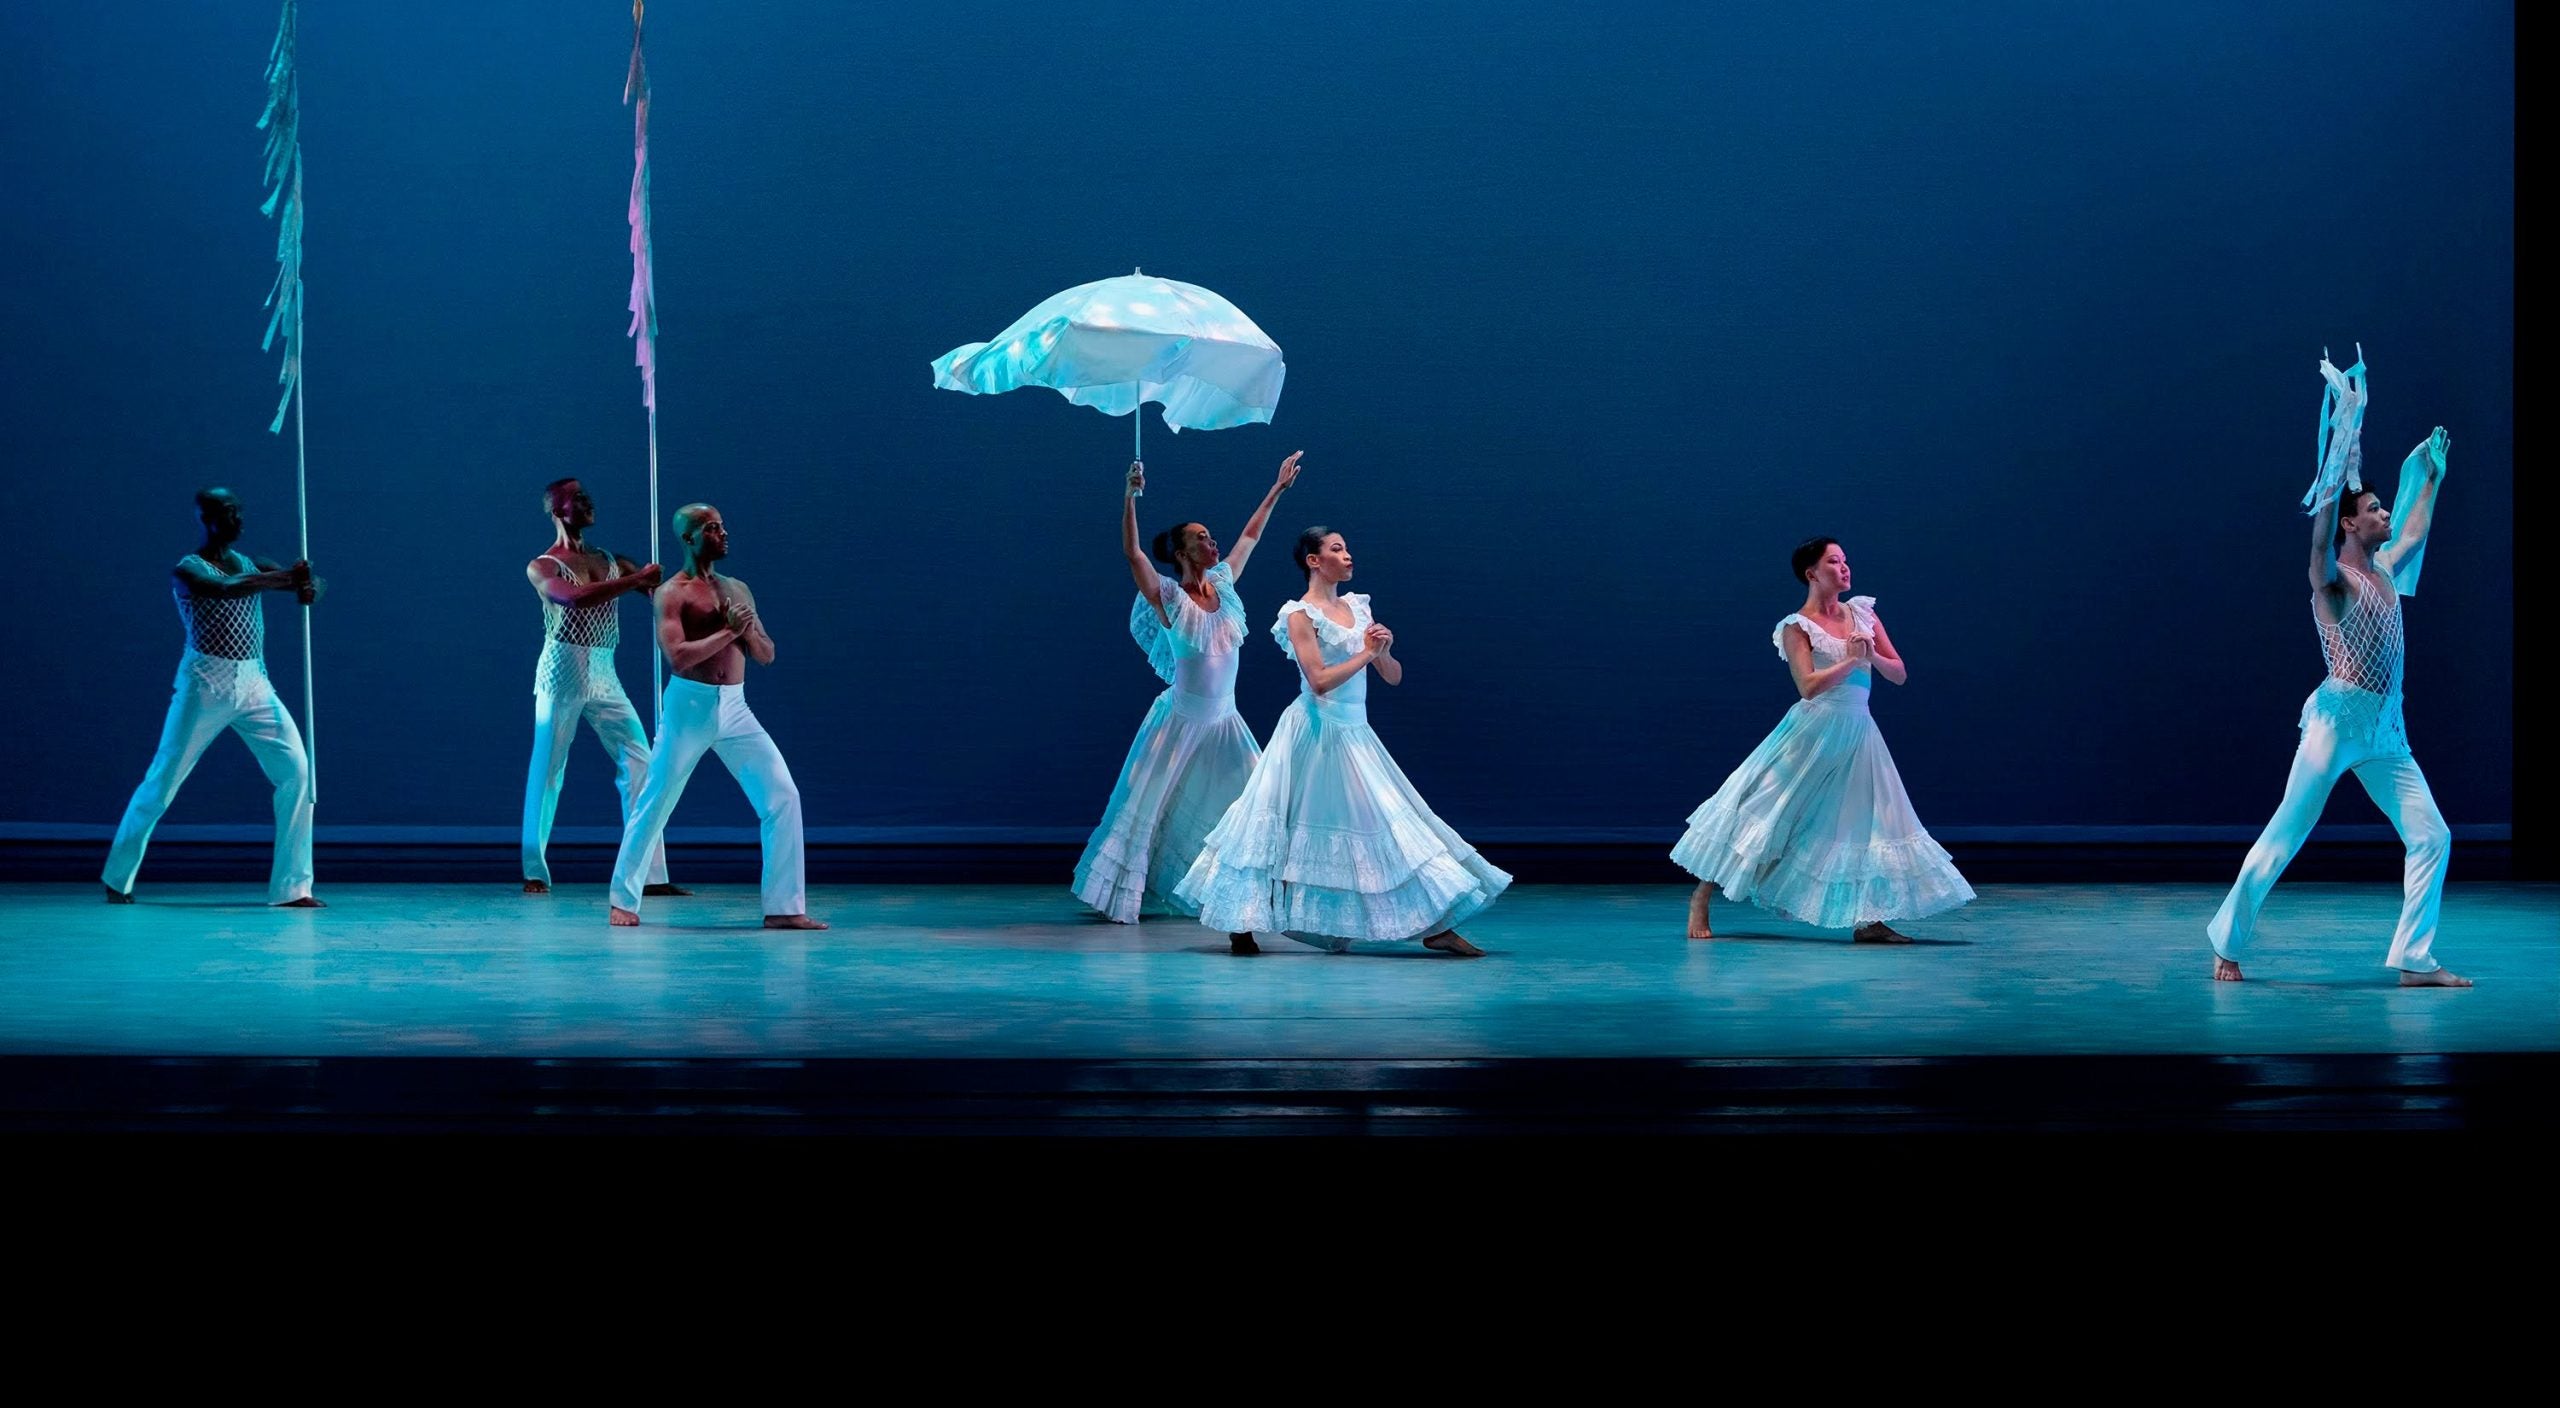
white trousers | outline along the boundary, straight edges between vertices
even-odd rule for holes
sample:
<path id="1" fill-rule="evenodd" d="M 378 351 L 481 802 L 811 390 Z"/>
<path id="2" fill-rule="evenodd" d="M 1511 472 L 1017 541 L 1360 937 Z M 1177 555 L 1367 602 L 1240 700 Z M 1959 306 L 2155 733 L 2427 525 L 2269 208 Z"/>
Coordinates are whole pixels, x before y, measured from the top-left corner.
<path id="1" fill-rule="evenodd" d="M 313 889 L 313 808 L 310 769 L 297 726 L 263 677 L 237 692 L 214 692 L 190 677 L 175 688 L 155 757 L 122 818 L 101 878 L 108 889 L 130 893 L 154 829 L 207 747 L 227 728 L 241 736 L 272 786 L 276 833 L 268 895 L 270 905 L 309 897 Z"/>
<path id="2" fill-rule="evenodd" d="M 570 753 L 582 718 L 613 758 L 626 829 L 649 773 L 650 743 L 629 697 L 617 687 L 609 693 L 580 698 L 536 693 L 534 737 L 525 793 L 522 826 L 522 874 L 527 880 L 552 881 L 546 854 Z M 647 884 L 664 883 L 668 877 L 662 843 L 650 851 L 646 874 Z"/>
<path id="3" fill-rule="evenodd" d="M 805 864 L 800 796 L 783 757 L 745 702 L 743 685 L 713 686 L 679 678 L 667 683 L 658 737 L 647 764 L 646 780 L 629 817 L 611 883 L 612 904 L 637 914 L 641 903 L 641 876 L 646 858 L 660 848 L 666 827 L 691 774 L 706 752 L 715 752 L 743 789 L 761 824 L 763 912 L 768 916 L 805 914 Z"/>
<path id="4" fill-rule="evenodd" d="M 2420 768 L 2404 747 L 2382 751 L 2361 740 L 2341 737 L 2332 724 L 2315 717 L 2306 722 L 2280 807 L 2249 852 L 2237 880 L 2207 931 L 2217 955 L 2236 962 L 2255 930 L 2261 907 L 2281 874 L 2310 835 L 2334 786 L 2346 772 L 2353 772 L 2405 842 L 2404 905 L 2385 964 L 2408 972 L 2430 972 L 2441 966 L 2431 955 L 2452 839 Z"/>

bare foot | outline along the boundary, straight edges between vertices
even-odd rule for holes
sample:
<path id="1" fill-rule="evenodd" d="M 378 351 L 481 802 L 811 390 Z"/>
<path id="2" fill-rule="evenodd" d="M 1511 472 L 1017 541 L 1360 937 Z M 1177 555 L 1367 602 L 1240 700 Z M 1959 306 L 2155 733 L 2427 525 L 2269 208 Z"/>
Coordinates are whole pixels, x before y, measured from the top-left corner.
<path id="1" fill-rule="evenodd" d="M 613 905 L 609 910 L 609 925 L 616 927 L 638 927 L 640 922 L 638 913 Z"/>
<path id="2" fill-rule="evenodd" d="M 1423 946 L 1429 949 L 1462 958 L 1484 957 L 1484 951 L 1467 941 L 1455 931 L 1444 931 L 1423 939 Z"/>
<path id="3" fill-rule="evenodd" d="M 1689 904 L 1688 937 L 1693 940 L 1711 940 L 1715 937 L 1712 931 L 1709 914 L 1713 887 L 1702 882 L 1693 893 Z"/>
<path id="4" fill-rule="evenodd" d="M 1232 956 L 1254 956 L 1262 953 L 1252 933 L 1230 933 L 1230 951 Z"/>
<path id="5" fill-rule="evenodd" d="M 2402 971 L 2399 975 L 2399 985 L 2404 988 L 2432 987 L 2451 988 L 2469 988 L 2474 986 L 2473 982 L 2448 970 L 2440 968 L 2429 972 L 2418 972 Z"/>
<path id="6" fill-rule="evenodd" d="M 284 902 L 274 907 L 313 909 L 328 907 L 325 903 L 314 896 L 307 895 L 296 899 Z"/>
<path id="7" fill-rule="evenodd" d="M 551 888 L 548 882 L 543 880 L 528 878 L 523 881 L 522 888 L 522 893 L 530 895 L 539 894 L 547 894 L 551 892 Z"/>
<path id="8" fill-rule="evenodd" d="M 2217 954 L 2214 961 L 2213 976 L 2214 980 L 2220 982 L 2240 982 L 2244 980 L 2240 966 L 2234 961 L 2224 958 Z"/>
<path id="9" fill-rule="evenodd" d="M 1893 929 L 1884 923 L 1878 922 L 1858 927 L 1853 933 L 1853 942 L 1873 944 L 1909 944 L 1913 942 L 1912 938 Z"/>
<path id="10" fill-rule="evenodd" d="M 779 930 L 827 930 L 829 925 L 804 914 L 790 915 L 766 915 L 763 920 L 763 928 Z"/>
<path id="11" fill-rule="evenodd" d="M 135 900 L 131 892 L 119 892 L 109 888 L 105 888 L 106 902 L 112 905 L 127 905 L 134 904 Z"/>
<path id="12" fill-rule="evenodd" d="M 662 896 L 672 896 L 676 897 L 689 896 L 695 892 L 670 882 L 658 882 L 645 885 L 642 894 L 647 897 Z"/>

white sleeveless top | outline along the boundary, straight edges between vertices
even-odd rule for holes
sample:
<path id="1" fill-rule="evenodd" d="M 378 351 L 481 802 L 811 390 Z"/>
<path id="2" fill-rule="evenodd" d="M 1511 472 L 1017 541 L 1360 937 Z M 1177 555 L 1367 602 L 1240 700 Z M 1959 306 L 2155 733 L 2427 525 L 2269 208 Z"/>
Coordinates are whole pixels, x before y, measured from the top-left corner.
<path id="1" fill-rule="evenodd" d="M 2336 623 L 2320 619 L 2317 592 L 2313 596 L 2314 618 L 2328 675 L 2306 703 L 2301 722 L 2306 726 L 2316 718 L 2327 721 L 2343 738 L 2362 741 L 2387 752 L 2407 750 L 2402 694 L 2406 639 L 2398 590 L 2388 575 L 2378 570 L 2368 573 L 2340 565 L 2339 574 L 2347 589 Z"/>
<path id="2" fill-rule="evenodd" d="M 183 580 L 173 579 L 173 593 L 184 636 L 184 652 L 172 687 L 194 685 L 219 697 L 243 702 L 268 685 L 263 656 L 263 592 L 233 598 L 192 593 Z M 199 554 L 190 554 L 180 562 L 201 562 L 210 570 L 229 572 L 255 569 L 255 563 L 233 549 L 227 556 L 237 561 L 217 563 Z"/>
<path id="3" fill-rule="evenodd" d="M 1352 625 L 1345 627 L 1302 600 L 1291 600 L 1281 607 L 1271 633 L 1281 649 L 1295 659 L 1294 648 L 1288 636 L 1291 616 L 1305 614 L 1315 629 L 1321 663 L 1329 665 L 1343 663 L 1365 648 L 1365 632 L 1374 620 L 1368 594 L 1342 594 L 1338 599 L 1351 607 Z M 1326 693 L 1318 694 L 1302 669 L 1299 673 L 1301 696 L 1323 719 L 1343 722 L 1366 723 L 1365 705 L 1369 672 L 1364 668 Z"/>
<path id="4" fill-rule="evenodd" d="M 612 657 L 618 641 L 618 597 L 575 608 L 562 605 L 545 594 L 542 599 L 544 618 L 544 646 L 537 663 L 533 692 L 557 699 L 620 694 L 621 688 Z M 539 559 L 552 561 L 571 584 L 585 584 L 573 564 L 548 552 Z M 622 574 L 612 556 L 606 553 L 607 574 L 602 580 L 613 580 Z"/>
<path id="5" fill-rule="evenodd" d="M 1246 631 L 1246 616 L 1228 564 L 1220 561 L 1203 578 L 1213 587 L 1218 606 L 1215 611 L 1204 610 L 1172 577 L 1160 577 L 1160 587 L 1170 626 L 1141 592 L 1135 600 L 1129 624 L 1134 638 L 1146 653 L 1151 667 L 1177 694 L 1208 707 L 1232 710 L 1239 658 L 1238 649 Z"/>
<path id="6" fill-rule="evenodd" d="M 1851 640 L 1864 639 L 1872 644 L 1876 627 L 1875 598 L 1868 596 L 1848 598 L 1850 636 L 1835 637 L 1827 627 L 1796 611 L 1779 621 L 1771 638 L 1782 659 L 1787 657 L 1786 636 L 1790 629 L 1801 629 L 1810 639 L 1814 667 L 1827 669 L 1846 658 Z M 1872 690 L 1872 667 L 1862 664 L 1830 689 L 1801 704 L 1866 707 Z"/>

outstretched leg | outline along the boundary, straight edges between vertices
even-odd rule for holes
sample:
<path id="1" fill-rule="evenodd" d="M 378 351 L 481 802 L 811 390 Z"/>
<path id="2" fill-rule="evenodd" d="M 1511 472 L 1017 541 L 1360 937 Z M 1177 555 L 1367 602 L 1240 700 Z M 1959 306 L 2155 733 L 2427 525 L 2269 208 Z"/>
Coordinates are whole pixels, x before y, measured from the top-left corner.
<path id="1" fill-rule="evenodd" d="M 648 856 L 662 843 L 664 831 L 691 774 L 718 735 L 717 696 L 714 692 L 670 688 L 658 738 L 649 760 L 647 779 L 627 821 L 610 884 L 609 922 L 616 926 L 636 926 Z"/>
<path id="2" fill-rule="evenodd" d="M 630 699 L 617 688 L 613 693 L 588 701 L 584 715 L 615 762 L 617 787 L 626 826 L 649 775 L 650 742 Z M 662 837 L 648 858 L 643 896 L 684 896 L 692 892 L 669 882 Z"/>
<path id="3" fill-rule="evenodd" d="M 2407 754 L 2367 761 L 2355 769 L 2359 781 L 2389 818 L 2404 844 L 2404 903 L 2386 963 L 2399 971 L 2403 986 L 2469 987 L 2471 982 L 2443 969 L 2430 953 L 2440 914 L 2443 883 L 2449 866 L 2451 835 L 2418 764 Z"/>
<path id="4" fill-rule="evenodd" d="M 2289 773 L 2283 800 L 2247 856 L 2236 881 L 2207 930 L 2216 958 L 2214 978 L 2224 981 L 2240 981 L 2239 955 L 2254 932 L 2260 911 L 2274 884 L 2309 836 L 2339 775 L 2340 742 L 2331 727 L 2316 721 L 2305 728 Z"/>
<path id="5" fill-rule="evenodd" d="M 210 742 L 230 724 L 231 707 L 209 698 L 190 682 L 176 688 L 166 714 L 158 748 L 142 782 L 133 793 L 117 831 L 101 877 L 110 902 L 129 902 L 135 879 L 154 829 Z"/>
<path id="6" fill-rule="evenodd" d="M 762 855 L 762 894 L 765 928 L 821 930 L 828 925 L 807 915 L 802 814 L 799 792 L 779 749 L 741 703 L 732 706 L 733 713 L 715 750 L 739 782 L 759 818 Z"/>

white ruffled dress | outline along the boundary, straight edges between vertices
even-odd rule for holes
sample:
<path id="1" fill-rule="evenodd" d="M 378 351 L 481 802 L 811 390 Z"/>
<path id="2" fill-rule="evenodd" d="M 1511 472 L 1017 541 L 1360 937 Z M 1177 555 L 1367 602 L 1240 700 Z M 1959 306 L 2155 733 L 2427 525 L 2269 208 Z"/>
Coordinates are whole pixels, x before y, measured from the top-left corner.
<path id="1" fill-rule="evenodd" d="M 1141 593 L 1130 617 L 1131 632 L 1167 688 L 1154 700 L 1131 745 L 1110 798 L 1073 875 L 1077 898 L 1116 922 L 1135 923 L 1144 912 L 1197 914 L 1197 907 L 1173 894 L 1210 832 L 1246 785 L 1261 751 L 1233 702 L 1239 652 L 1248 624 L 1228 565 L 1221 561 L 1205 575 L 1219 603 L 1215 612 L 1202 609 L 1172 578 L 1161 578 L 1162 597 L 1173 618 L 1170 627 Z"/>
<path id="2" fill-rule="evenodd" d="M 1320 697 L 1301 675 L 1301 696 L 1283 714 L 1249 783 L 1217 826 L 1177 891 L 1211 928 L 1229 932 L 1281 932 L 1303 943 L 1340 952 L 1357 940 L 1417 940 L 1454 927 L 1486 908 L 1512 882 L 1430 811 L 1368 724 L 1365 708 L 1368 673 L 1365 669 Z M 1324 663 L 1337 664 L 1359 653 L 1372 618 L 1367 595 L 1344 595 L 1354 621 L 1346 628 L 1298 600 L 1284 606 L 1271 632 L 1283 650 L 1294 654 L 1288 636 L 1290 616 L 1304 612 L 1312 622 Z"/>
<path id="3" fill-rule="evenodd" d="M 1961 905 L 1976 897 L 1943 848 L 1922 828 L 1870 711 L 1871 670 L 1860 667 L 1822 694 L 1795 703 L 1775 729 L 1692 816 L 1671 857 L 1697 878 L 1717 885 L 1725 895 L 1818 927 L 1839 928 L 1929 916 Z M 1790 629 L 1808 635 L 1817 669 L 1844 659 L 1848 642 L 1796 612 L 1780 622 L 1772 638 L 1783 658 Z M 1871 596 L 1849 599 L 1853 638 L 1873 638 L 1877 620 Z"/>

